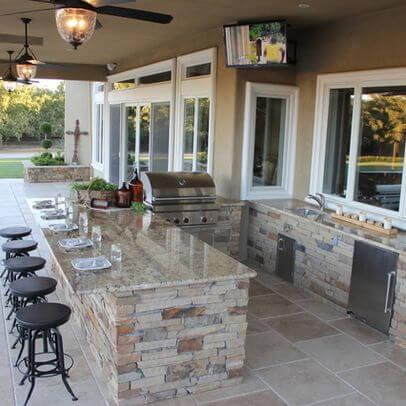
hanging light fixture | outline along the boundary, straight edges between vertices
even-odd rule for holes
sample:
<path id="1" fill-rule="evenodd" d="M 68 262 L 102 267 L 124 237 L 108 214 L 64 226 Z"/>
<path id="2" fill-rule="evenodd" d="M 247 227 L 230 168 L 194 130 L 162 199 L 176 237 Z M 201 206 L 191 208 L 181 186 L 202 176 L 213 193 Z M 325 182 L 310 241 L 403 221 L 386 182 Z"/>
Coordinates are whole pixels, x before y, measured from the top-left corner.
<path id="1" fill-rule="evenodd" d="M 28 82 L 36 76 L 37 70 L 37 65 L 43 63 L 38 60 L 33 52 L 30 48 L 28 42 L 28 25 L 32 20 L 28 18 L 22 18 L 21 20 L 25 26 L 25 42 L 24 46 L 18 55 L 15 61 L 16 65 L 17 74 L 18 78 L 23 81 Z"/>
<path id="2" fill-rule="evenodd" d="M 12 54 L 15 52 L 10 50 L 7 52 L 9 56 L 9 66 L 7 70 L 7 71 L 2 78 L 5 87 L 8 92 L 13 92 L 16 88 L 18 79 L 17 78 L 14 74 L 12 68 Z"/>
<path id="3" fill-rule="evenodd" d="M 81 8 L 71 8 L 70 7 L 57 9 L 55 13 L 57 29 L 60 35 L 66 42 L 68 42 L 76 49 L 82 44 L 91 38 L 94 32 L 96 24 L 97 13 L 94 11 Z"/>

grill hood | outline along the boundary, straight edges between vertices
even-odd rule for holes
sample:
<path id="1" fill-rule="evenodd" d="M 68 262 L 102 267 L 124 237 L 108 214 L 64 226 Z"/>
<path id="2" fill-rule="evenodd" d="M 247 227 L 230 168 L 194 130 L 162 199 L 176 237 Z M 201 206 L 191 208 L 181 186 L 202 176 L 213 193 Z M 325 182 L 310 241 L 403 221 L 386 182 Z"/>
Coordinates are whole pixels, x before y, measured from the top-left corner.
<path id="1" fill-rule="evenodd" d="M 171 204 L 204 203 L 216 201 L 216 193 L 215 184 L 212 178 L 209 174 L 201 172 L 142 172 L 141 179 L 143 183 L 145 195 L 145 202 L 151 206 L 162 204 L 166 205 Z"/>

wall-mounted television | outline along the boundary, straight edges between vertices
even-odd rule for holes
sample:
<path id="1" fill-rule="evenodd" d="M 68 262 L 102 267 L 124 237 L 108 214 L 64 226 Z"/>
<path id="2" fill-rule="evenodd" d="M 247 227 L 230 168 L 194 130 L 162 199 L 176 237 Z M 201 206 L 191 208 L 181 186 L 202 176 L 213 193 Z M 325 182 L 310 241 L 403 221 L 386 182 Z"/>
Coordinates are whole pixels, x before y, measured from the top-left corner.
<path id="1" fill-rule="evenodd" d="M 273 21 L 253 23 L 228 25 L 224 26 L 224 34 L 226 54 L 226 65 L 229 67 L 258 67 L 281 66 L 292 62 L 292 58 L 288 56 L 288 52 L 287 25 L 286 21 L 281 21 Z"/>

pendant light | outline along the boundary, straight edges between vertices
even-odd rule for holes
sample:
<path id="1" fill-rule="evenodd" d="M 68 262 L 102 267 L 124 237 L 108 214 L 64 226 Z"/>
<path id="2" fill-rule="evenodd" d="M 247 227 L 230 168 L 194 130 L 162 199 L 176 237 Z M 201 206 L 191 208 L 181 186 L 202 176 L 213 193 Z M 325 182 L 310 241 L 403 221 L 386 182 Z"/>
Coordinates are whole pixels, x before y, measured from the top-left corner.
<path id="1" fill-rule="evenodd" d="M 28 42 L 28 25 L 32 20 L 28 18 L 22 18 L 21 20 L 25 26 L 25 42 L 24 46 L 18 55 L 15 61 L 16 65 L 17 74 L 18 78 L 24 81 L 28 82 L 36 76 L 37 70 L 37 65 L 41 63 L 30 48 Z"/>
<path id="2" fill-rule="evenodd" d="M 57 29 L 60 35 L 64 40 L 72 45 L 75 50 L 82 44 L 91 38 L 94 32 L 96 24 L 97 13 L 94 11 L 81 8 L 73 8 L 67 7 L 58 9 L 55 13 Z"/>
<path id="3" fill-rule="evenodd" d="M 7 52 L 9 56 L 9 66 L 7 70 L 7 71 L 2 78 L 5 87 L 8 92 L 11 92 L 15 90 L 17 85 L 17 78 L 14 74 L 12 68 L 12 54 L 15 52 L 10 50 Z"/>

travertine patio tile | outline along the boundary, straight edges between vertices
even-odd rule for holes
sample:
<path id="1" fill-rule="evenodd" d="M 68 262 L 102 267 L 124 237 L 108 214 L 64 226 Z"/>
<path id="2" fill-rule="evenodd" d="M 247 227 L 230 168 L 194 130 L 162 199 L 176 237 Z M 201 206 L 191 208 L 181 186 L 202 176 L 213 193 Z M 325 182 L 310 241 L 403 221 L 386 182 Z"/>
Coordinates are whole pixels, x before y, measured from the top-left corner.
<path id="1" fill-rule="evenodd" d="M 293 303 L 286 299 L 281 296 L 274 294 L 270 294 L 272 295 L 267 295 L 254 297 L 249 300 L 248 309 L 253 315 L 259 318 L 263 318 L 272 317 L 294 313 L 304 311 L 302 309 Z"/>
<path id="2" fill-rule="evenodd" d="M 406 372 L 389 362 L 385 362 L 380 364 L 359 368 L 339 374 L 339 376 L 358 390 L 366 395 L 380 406 L 404 406 L 406 397 Z"/>
<path id="3" fill-rule="evenodd" d="M 349 395 L 334 399 L 319 403 L 317 403 L 317 406 L 373 406 L 374 404 L 366 398 L 361 395 L 357 393 L 354 393 Z"/>
<path id="4" fill-rule="evenodd" d="M 334 335 L 296 344 L 299 349 L 315 358 L 323 364 L 327 368 L 334 372 L 342 371 L 384 361 L 384 358 L 362 345 L 354 339 L 345 335 Z"/>
<path id="5" fill-rule="evenodd" d="M 249 292 L 249 297 L 257 296 L 262 295 L 275 293 L 273 291 L 265 286 L 254 279 L 250 281 Z"/>
<path id="6" fill-rule="evenodd" d="M 333 328 L 312 315 L 308 313 L 300 313 L 271 319 L 264 321 L 268 325 L 292 342 L 297 342 L 307 340 L 338 334 L 338 330 Z"/>
<path id="7" fill-rule="evenodd" d="M 333 326 L 345 333 L 353 337 L 362 343 L 367 345 L 385 341 L 387 340 L 387 336 L 368 326 L 355 319 L 349 318 L 338 320 L 329 323 Z"/>
<path id="8" fill-rule="evenodd" d="M 329 399 L 349 393 L 353 393 L 353 389 L 344 383 L 334 375 L 314 361 L 308 359 L 269 368 L 259 371 L 258 374 L 277 393 L 287 401 L 289 405 L 296 406 L 306 405 L 310 403 Z"/>
<path id="9" fill-rule="evenodd" d="M 210 403 L 211 406 L 273 406 L 282 406 L 287 404 L 278 397 L 272 390 L 267 390 L 262 392 L 252 394 L 236 398 L 219 401 L 218 402 Z"/>
<path id="10" fill-rule="evenodd" d="M 372 345 L 370 348 L 386 357 L 402 368 L 406 369 L 406 349 L 399 346 L 389 341 L 384 342 Z"/>
<path id="11" fill-rule="evenodd" d="M 308 293 L 302 289 L 296 287 L 288 283 L 284 283 L 286 284 L 279 284 L 274 286 L 273 288 L 275 292 L 283 296 L 292 301 L 298 301 L 311 298 L 313 297 Z"/>
<path id="12" fill-rule="evenodd" d="M 246 347 L 246 365 L 252 369 L 262 368 L 274 365 L 293 361 L 306 358 L 308 357 L 306 355 L 274 332 L 268 332 L 247 336 Z"/>
<path id="13" fill-rule="evenodd" d="M 249 313 L 247 315 L 248 328 L 247 326 L 247 334 L 254 334 L 267 331 L 271 328 L 261 321 L 261 320 Z"/>
<path id="14" fill-rule="evenodd" d="M 328 304 L 324 303 L 319 300 L 315 299 L 307 299 L 302 301 L 298 301 L 297 304 L 318 317 L 325 321 L 327 321 L 346 317 L 346 315 L 334 309 L 334 307 Z"/>

